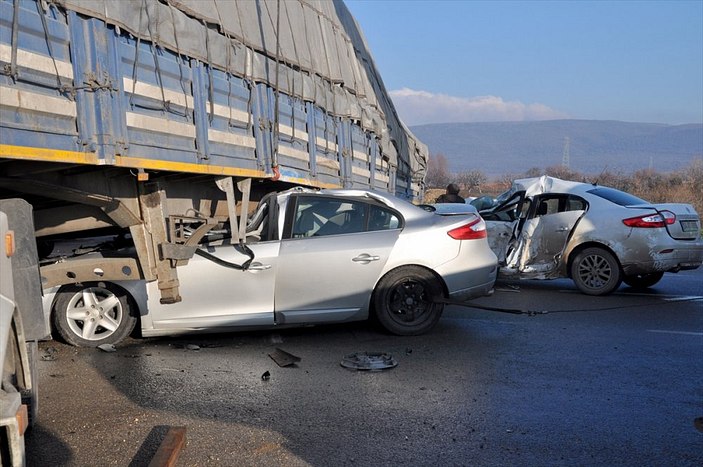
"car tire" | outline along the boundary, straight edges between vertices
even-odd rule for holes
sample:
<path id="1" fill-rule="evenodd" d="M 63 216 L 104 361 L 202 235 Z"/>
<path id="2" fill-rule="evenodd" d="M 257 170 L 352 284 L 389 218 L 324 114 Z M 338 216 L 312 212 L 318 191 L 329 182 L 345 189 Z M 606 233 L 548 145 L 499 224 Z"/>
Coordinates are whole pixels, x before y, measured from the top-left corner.
<path id="1" fill-rule="evenodd" d="M 114 344 L 118 343 L 128 336 L 133 330 L 137 320 L 133 313 L 128 294 L 120 287 L 110 283 L 101 282 L 65 286 L 61 288 L 57 294 L 52 313 L 53 324 L 56 331 L 66 343 L 80 347 L 97 347 L 104 344 Z"/>
<path id="2" fill-rule="evenodd" d="M 571 277 L 579 290 L 583 293 L 589 295 L 606 295 L 611 293 L 619 287 L 622 281 L 622 275 L 619 263 L 615 257 L 608 251 L 602 248 L 594 247 L 585 249 L 577 254 L 571 266 Z"/>
<path id="3" fill-rule="evenodd" d="M 656 273 L 640 274 L 626 276 L 622 279 L 626 284 L 634 288 L 639 289 L 645 289 L 650 287 L 654 285 L 659 282 L 662 278 L 664 274 L 663 272 L 654 272 Z"/>
<path id="4" fill-rule="evenodd" d="M 373 295 L 373 303 L 376 319 L 389 333 L 406 336 L 423 334 L 429 331 L 435 326 L 443 311 L 444 304 L 436 302 L 442 295 L 442 287 L 438 279 L 430 272 L 420 267 L 410 266 L 394 270 L 385 275 L 378 284 Z"/>

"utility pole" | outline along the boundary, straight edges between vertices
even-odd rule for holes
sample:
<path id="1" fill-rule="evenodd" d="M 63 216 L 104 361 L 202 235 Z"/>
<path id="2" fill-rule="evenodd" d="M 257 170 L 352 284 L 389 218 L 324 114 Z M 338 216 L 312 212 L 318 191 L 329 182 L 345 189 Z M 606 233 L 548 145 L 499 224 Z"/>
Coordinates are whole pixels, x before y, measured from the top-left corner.
<path id="1" fill-rule="evenodd" d="M 563 154 L 562 161 L 562 166 L 568 168 L 570 164 L 570 139 L 568 136 L 564 138 Z"/>

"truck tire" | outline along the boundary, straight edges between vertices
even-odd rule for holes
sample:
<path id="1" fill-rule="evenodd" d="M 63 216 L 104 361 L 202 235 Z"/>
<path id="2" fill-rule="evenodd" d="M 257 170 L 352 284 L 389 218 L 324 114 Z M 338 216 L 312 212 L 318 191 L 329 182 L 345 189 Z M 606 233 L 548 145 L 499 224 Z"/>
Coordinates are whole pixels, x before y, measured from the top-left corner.
<path id="1" fill-rule="evenodd" d="M 116 285 L 108 282 L 84 283 L 80 285 L 70 285 L 62 287 L 57 293 L 52 312 L 52 319 L 55 330 L 66 343 L 80 347 L 95 347 L 105 344 L 118 344 L 132 332 L 137 321 L 131 306 L 129 296 L 123 289 Z"/>
<path id="2" fill-rule="evenodd" d="M 379 281 L 373 295 L 373 304 L 375 315 L 379 322 L 388 332 L 398 335 L 419 335 L 430 331 L 436 324 L 440 318 L 443 311 L 444 305 L 435 301 L 442 296 L 442 287 L 437 278 L 427 270 L 416 266 L 408 266 L 391 271 Z"/>

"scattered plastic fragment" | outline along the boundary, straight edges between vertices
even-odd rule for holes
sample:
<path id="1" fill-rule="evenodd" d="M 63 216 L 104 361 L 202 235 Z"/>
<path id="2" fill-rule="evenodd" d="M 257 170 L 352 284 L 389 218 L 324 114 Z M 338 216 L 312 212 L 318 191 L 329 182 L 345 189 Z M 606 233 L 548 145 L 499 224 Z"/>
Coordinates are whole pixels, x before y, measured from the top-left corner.
<path id="1" fill-rule="evenodd" d="M 275 333 L 270 335 L 270 342 L 273 344 L 279 344 L 283 343 L 283 339 L 281 335 Z"/>
<path id="2" fill-rule="evenodd" d="M 261 379 L 264 381 L 268 381 L 270 378 L 270 372 L 268 371 L 266 371 L 262 374 Z"/>
<path id="3" fill-rule="evenodd" d="M 188 350 L 200 350 L 200 346 L 195 344 L 188 344 L 184 347 Z"/>
<path id="4" fill-rule="evenodd" d="M 97 348 L 105 352 L 115 352 L 117 351 L 116 347 L 112 344 L 101 344 L 103 345 L 99 345 Z"/>
<path id="5" fill-rule="evenodd" d="M 277 347 L 273 353 L 267 354 L 281 367 L 285 367 L 294 365 L 301 360 L 301 358 L 284 351 Z"/>
<path id="6" fill-rule="evenodd" d="M 44 350 L 43 354 L 41 356 L 41 360 L 46 361 L 53 361 L 57 359 L 57 352 L 56 348 L 52 347 L 48 347 L 48 348 Z"/>
<path id="7" fill-rule="evenodd" d="M 398 364 L 391 354 L 379 352 L 357 352 L 345 356 L 341 362 L 341 366 L 351 369 L 358 370 L 363 370 L 378 371 L 393 368 Z"/>

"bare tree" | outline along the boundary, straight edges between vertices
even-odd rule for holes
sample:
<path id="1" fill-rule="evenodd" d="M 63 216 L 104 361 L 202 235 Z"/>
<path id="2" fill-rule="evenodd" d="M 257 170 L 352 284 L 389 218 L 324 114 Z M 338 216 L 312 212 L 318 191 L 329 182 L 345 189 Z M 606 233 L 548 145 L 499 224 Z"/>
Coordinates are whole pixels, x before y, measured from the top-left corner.
<path id="1" fill-rule="evenodd" d="M 463 172 L 456 174 L 455 178 L 457 182 L 467 190 L 471 190 L 475 187 L 481 194 L 482 192 L 481 185 L 487 181 L 487 177 L 484 173 L 479 170 L 471 170 L 469 171 Z"/>
<path id="2" fill-rule="evenodd" d="M 451 181 L 451 176 L 447 159 L 442 153 L 429 156 L 427 174 L 425 180 L 426 185 L 431 188 L 445 188 Z"/>
<path id="3" fill-rule="evenodd" d="M 500 177 L 498 181 L 501 184 L 499 185 L 505 189 L 505 190 L 510 189 L 514 180 L 521 178 L 521 177 L 511 173 L 506 173 L 501 176 Z"/>
<path id="4" fill-rule="evenodd" d="M 544 171 L 547 175 L 565 180 L 580 181 L 578 180 L 582 177 L 579 173 L 572 170 L 568 167 L 562 165 L 554 166 L 549 167 Z"/>
<path id="5" fill-rule="evenodd" d="M 541 168 L 537 167 L 533 167 L 529 169 L 524 174 L 525 178 L 529 178 L 536 177 L 540 176 L 544 174 L 544 172 Z"/>

